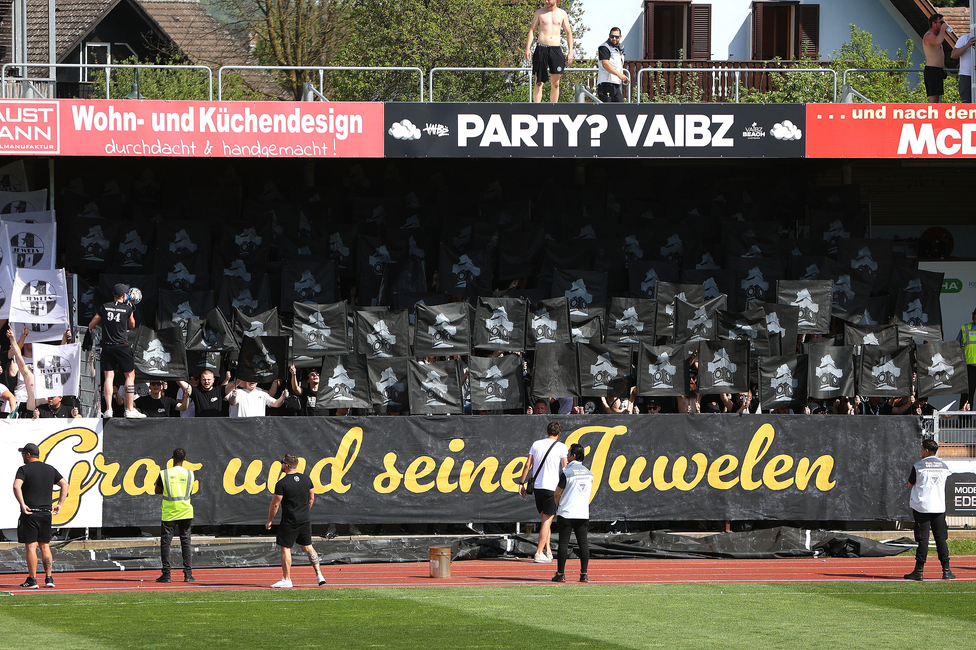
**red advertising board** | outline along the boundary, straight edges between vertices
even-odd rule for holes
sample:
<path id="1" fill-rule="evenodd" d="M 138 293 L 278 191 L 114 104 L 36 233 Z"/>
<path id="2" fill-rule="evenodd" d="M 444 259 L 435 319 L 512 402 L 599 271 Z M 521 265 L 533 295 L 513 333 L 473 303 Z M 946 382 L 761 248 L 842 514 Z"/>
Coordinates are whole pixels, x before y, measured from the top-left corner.
<path id="1" fill-rule="evenodd" d="M 133 101 L 119 100 L 1 100 L 0 105 L 0 154 L 37 155 L 180 157 L 311 158 L 345 157 L 370 158 L 383 156 L 383 104 L 377 103 Z"/>
<path id="2" fill-rule="evenodd" d="M 806 108 L 806 157 L 811 158 L 965 158 L 976 157 L 976 106 L 968 104 L 808 104 Z"/>

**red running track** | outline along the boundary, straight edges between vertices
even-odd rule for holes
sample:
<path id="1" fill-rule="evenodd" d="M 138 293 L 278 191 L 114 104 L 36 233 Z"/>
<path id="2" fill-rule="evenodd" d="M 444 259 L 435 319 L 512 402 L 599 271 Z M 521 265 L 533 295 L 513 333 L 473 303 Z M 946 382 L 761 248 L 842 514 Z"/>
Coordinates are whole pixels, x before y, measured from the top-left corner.
<path id="1" fill-rule="evenodd" d="M 816 558 L 765 560 L 596 560 L 590 562 L 589 576 L 592 583 L 621 585 L 634 584 L 846 582 L 903 581 L 902 575 L 914 569 L 913 556 L 880 558 Z M 534 585 L 552 584 L 550 580 L 555 572 L 555 564 L 536 564 L 529 560 L 500 559 L 453 562 L 449 579 L 430 579 L 428 563 L 333 565 L 322 567 L 328 583 L 322 589 L 337 588 Z M 197 582 L 184 583 L 180 572 L 173 573 L 174 582 L 166 584 L 154 582 L 159 574 L 156 570 L 89 572 L 55 574 L 56 588 L 27 590 L 18 588 L 25 575 L 0 575 L 0 590 L 19 595 L 38 595 L 57 593 L 99 593 L 120 592 L 265 589 L 281 577 L 278 567 L 258 568 L 199 569 L 194 571 Z M 953 558 L 953 570 L 959 580 L 976 580 L 976 556 Z M 296 566 L 291 574 L 296 588 L 318 588 L 309 566 Z M 927 580 L 940 580 L 941 571 L 937 560 L 927 563 L 926 576 Z M 579 562 L 571 559 L 567 565 L 566 577 L 570 584 L 578 579 Z"/>

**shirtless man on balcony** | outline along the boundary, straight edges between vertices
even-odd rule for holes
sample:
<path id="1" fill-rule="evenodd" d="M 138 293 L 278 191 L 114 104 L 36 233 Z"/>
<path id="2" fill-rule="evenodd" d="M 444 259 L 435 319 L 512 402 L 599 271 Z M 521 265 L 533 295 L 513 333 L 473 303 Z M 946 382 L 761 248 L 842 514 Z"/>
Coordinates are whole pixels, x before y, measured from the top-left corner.
<path id="1" fill-rule="evenodd" d="M 535 79 L 533 91 L 533 102 L 538 103 L 542 101 L 543 84 L 551 79 L 550 102 L 558 103 L 560 79 L 564 68 L 573 61 L 573 36 L 567 13 L 558 6 L 559 0 L 545 0 L 545 6 L 536 11 L 529 28 L 525 52 L 526 60 L 532 61 L 533 75 Z M 564 57 L 560 44 L 560 29 L 566 32 L 568 52 Z M 538 30 L 538 39 L 534 55 L 531 49 L 535 30 Z"/>
<path id="2" fill-rule="evenodd" d="M 930 18 L 930 27 L 923 37 L 923 48 L 926 59 L 926 63 L 923 74 L 926 91 L 929 103 L 939 103 L 943 94 L 944 82 L 946 76 L 943 43 L 949 27 L 941 14 L 935 13 Z"/>

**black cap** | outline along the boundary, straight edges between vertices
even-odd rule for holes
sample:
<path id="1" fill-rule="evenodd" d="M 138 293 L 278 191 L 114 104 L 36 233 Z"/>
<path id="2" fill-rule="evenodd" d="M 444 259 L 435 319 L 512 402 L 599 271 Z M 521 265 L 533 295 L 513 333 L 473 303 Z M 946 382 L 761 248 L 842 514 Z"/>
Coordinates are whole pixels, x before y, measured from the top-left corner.
<path id="1" fill-rule="evenodd" d="M 129 290 L 129 286 L 123 283 L 119 283 L 114 285 L 113 289 L 113 293 L 114 297 L 121 297 L 126 295 Z"/>
<path id="2" fill-rule="evenodd" d="M 37 445 L 33 443 L 28 443 L 23 447 L 18 449 L 18 452 L 25 453 L 32 457 L 39 457 L 39 449 Z"/>

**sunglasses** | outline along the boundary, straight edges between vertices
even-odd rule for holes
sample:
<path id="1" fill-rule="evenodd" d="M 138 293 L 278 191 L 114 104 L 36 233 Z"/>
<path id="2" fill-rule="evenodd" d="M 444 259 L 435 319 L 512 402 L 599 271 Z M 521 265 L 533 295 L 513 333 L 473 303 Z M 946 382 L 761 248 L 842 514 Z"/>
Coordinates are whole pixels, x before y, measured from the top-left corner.
<path id="1" fill-rule="evenodd" d="M 620 35 L 613 35 L 613 34 L 608 37 L 611 39 L 619 39 L 620 37 Z"/>

